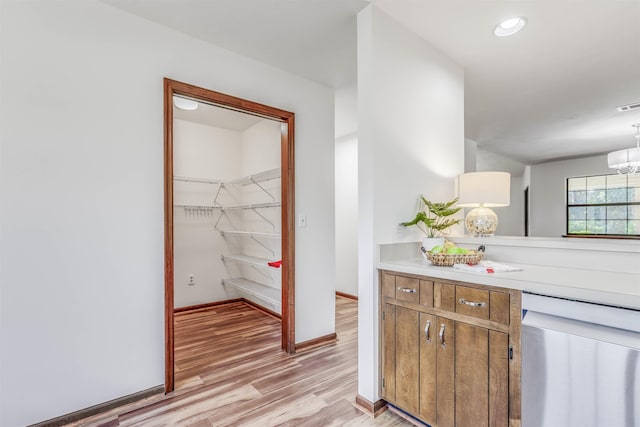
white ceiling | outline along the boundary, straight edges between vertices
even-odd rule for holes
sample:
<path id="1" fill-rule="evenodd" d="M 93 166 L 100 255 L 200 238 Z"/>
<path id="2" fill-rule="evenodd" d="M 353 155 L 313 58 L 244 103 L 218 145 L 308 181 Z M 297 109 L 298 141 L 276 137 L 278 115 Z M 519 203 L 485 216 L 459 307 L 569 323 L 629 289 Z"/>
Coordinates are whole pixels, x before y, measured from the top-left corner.
<path id="1" fill-rule="evenodd" d="M 465 137 L 477 142 L 479 147 L 528 164 L 550 160 L 605 152 L 634 145 L 632 124 L 640 121 L 640 109 L 619 114 L 615 107 L 640 101 L 640 0 L 531 0 L 527 1 L 429 0 L 371 0 L 381 9 L 465 67 Z M 190 35 L 336 88 L 353 83 L 356 77 L 356 13 L 370 2 L 362 0 L 167 0 L 160 2 L 145 0 L 103 0 L 109 4 Z M 508 38 L 495 38 L 491 30 L 504 17 L 525 15 L 530 23 L 520 33 Z"/>
<path id="2" fill-rule="evenodd" d="M 477 142 L 480 147 L 529 164 L 547 160 L 609 151 L 634 145 L 632 124 L 640 121 L 640 108 L 634 112 L 617 113 L 616 106 L 640 101 L 640 1 L 584 0 L 495 1 L 403 1 L 384 0 L 376 2 L 383 10 L 436 46 L 465 67 L 465 137 Z M 512 16 L 527 16 L 529 25 L 512 37 L 498 38 L 492 35 L 493 27 L 503 19 Z"/>
<path id="3" fill-rule="evenodd" d="M 267 119 L 225 108 L 197 101 L 198 108 L 194 110 L 184 110 L 174 106 L 173 111 L 174 115 L 174 119 L 182 120 L 209 126 L 226 129 L 238 132 L 242 132 L 253 126 L 259 122 Z"/>
<path id="4" fill-rule="evenodd" d="M 102 0 L 106 3 L 139 16 L 224 48 L 237 52 L 261 61 L 334 87 L 339 87 L 355 80 L 356 68 L 356 14 L 370 2 L 363 0 L 165 0 L 160 1 L 146 0 Z"/>

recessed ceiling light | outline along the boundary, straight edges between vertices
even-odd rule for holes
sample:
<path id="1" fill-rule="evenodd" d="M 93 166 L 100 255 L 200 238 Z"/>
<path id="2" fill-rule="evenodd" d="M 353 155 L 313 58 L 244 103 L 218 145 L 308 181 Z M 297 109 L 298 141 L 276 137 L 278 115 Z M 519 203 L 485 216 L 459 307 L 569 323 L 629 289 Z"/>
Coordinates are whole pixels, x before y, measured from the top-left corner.
<path id="1" fill-rule="evenodd" d="M 499 37 L 509 36 L 514 34 L 522 29 L 527 23 L 527 19 L 524 17 L 515 17 L 504 20 L 494 28 L 494 34 Z"/>
<path id="2" fill-rule="evenodd" d="M 617 111 L 620 112 L 630 111 L 631 110 L 640 108 L 640 102 L 635 103 L 622 106 L 617 107 Z"/>
<path id="3" fill-rule="evenodd" d="M 198 103 L 194 101 L 188 99 L 177 97 L 174 96 L 174 105 L 178 108 L 185 110 L 194 110 L 198 108 Z"/>

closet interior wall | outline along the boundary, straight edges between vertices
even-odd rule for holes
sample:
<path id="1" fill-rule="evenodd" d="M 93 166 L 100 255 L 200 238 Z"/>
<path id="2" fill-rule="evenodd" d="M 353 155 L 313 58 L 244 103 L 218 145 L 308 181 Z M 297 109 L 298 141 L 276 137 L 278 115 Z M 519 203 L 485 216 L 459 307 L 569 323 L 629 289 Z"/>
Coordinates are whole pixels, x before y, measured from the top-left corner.
<path id="1" fill-rule="evenodd" d="M 174 309 L 240 298 L 247 299 L 277 314 L 281 314 L 281 268 L 271 267 L 266 262 L 281 260 L 281 226 L 280 123 L 266 119 L 258 119 L 246 129 L 228 129 L 184 120 L 174 119 Z"/>

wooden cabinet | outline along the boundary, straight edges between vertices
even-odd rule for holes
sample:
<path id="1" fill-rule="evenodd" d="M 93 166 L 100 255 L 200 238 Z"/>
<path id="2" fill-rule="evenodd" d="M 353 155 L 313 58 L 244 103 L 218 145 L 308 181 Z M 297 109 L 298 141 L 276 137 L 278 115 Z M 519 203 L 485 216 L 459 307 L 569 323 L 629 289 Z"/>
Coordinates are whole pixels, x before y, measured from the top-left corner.
<path id="1" fill-rule="evenodd" d="M 381 277 L 382 324 L 381 329 L 382 362 L 381 367 L 381 395 L 383 399 L 434 427 L 448 427 L 516 426 L 520 424 L 520 302 L 521 296 L 519 291 L 472 284 L 447 281 L 425 277 L 399 274 L 383 271 Z"/>

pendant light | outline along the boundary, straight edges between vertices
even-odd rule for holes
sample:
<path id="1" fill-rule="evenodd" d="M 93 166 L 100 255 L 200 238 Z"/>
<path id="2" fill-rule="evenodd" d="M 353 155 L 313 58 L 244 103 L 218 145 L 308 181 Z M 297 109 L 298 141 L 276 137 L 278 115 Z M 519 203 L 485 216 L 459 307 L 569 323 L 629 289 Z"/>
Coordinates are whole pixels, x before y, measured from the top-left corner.
<path id="1" fill-rule="evenodd" d="M 619 174 L 636 174 L 640 169 L 640 122 L 632 125 L 636 130 L 635 139 L 636 137 L 636 147 L 615 151 L 608 154 L 608 164 L 609 168 L 616 169 Z"/>

